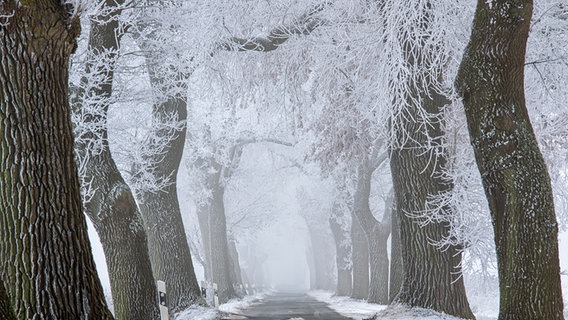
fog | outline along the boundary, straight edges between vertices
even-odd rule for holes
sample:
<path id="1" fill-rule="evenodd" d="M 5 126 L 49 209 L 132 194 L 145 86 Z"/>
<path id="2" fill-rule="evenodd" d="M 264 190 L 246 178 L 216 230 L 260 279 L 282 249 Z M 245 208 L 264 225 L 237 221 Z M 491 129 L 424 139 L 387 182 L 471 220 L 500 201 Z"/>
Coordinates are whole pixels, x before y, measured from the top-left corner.
<path id="1" fill-rule="evenodd" d="M 305 291 L 309 290 L 310 280 L 310 276 L 307 258 L 308 254 L 309 239 L 305 222 L 297 213 L 291 213 L 287 216 L 281 216 L 276 223 L 272 225 L 260 234 L 257 241 L 252 244 L 253 248 L 259 252 L 266 255 L 266 260 L 262 266 L 267 285 L 281 291 Z"/>
<path id="2" fill-rule="evenodd" d="M 306 219 L 318 219 L 318 212 L 306 212 L 297 199 L 299 190 L 317 199 L 310 200 L 323 202 L 331 200 L 331 191 L 320 181 L 314 181 L 292 165 L 285 157 L 286 147 L 264 144 L 246 146 L 237 171 L 225 189 L 225 204 L 228 231 L 236 240 L 240 263 L 245 283 L 266 289 L 270 288 L 280 291 L 308 291 L 310 287 L 310 270 L 311 242 Z M 193 242 L 199 247 L 200 237 L 193 192 L 187 166 L 182 166 L 178 175 L 178 193 L 188 241 Z M 93 226 L 89 223 L 89 233 L 99 274 L 106 293 L 110 298 L 110 287 L 103 250 Z M 199 282 L 205 279 L 203 266 L 193 259 L 194 269 Z M 327 227 L 328 220 L 323 218 L 319 227 Z M 328 204 L 318 204 L 320 210 L 328 210 Z M 332 248 L 335 244 L 330 240 L 329 244 Z M 192 255 L 200 254 L 192 251 Z"/>
<path id="3" fill-rule="evenodd" d="M 279 291 L 308 291 L 310 287 L 310 274 L 308 260 L 310 242 L 305 221 L 297 212 L 286 212 L 256 236 L 256 240 L 247 245 L 238 246 L 239 255 L 244 258 L 240 261 L 243 267 L 251 266 L 254 262 L 251 258 L 255 256 L 266 257 L 261 266 L 255 266 L 261 268 L 259 284 Z M 89 235 L 91 242 L 97 270 L 107 297 L 110 297 L 110 284 L 103 250 L 98 236 L 91 223 L 88 220 Z M 194 262 L 198 280 L 204 280 L 203 267 Z"/>
<path id="4" fill-rule="evenodd" d="M 255 286 L 258 290 L 271 288 L 280 291 L 288 291 L 301 292 L 313 289 L 314 276 L 310 271 L 314 266 L 310 258 L 313 254 L 309 227 L 329 228 L 328 221 L 321 213 L 330 212 L 325 203 L 331 202 L 330 191 L 326 189 L 326 183 L 307 176 L 281 154 L 285 149 L 264 144 L 245 147 L 238 170 L 226 188 L 225 201 L 228 231 L 236 240 L 242 274 L 244 283 Z M 188 178 L 180 179 L 179 190 L 180 204 L 189 241 L 198 242 L 200 236 L 192 194 Z M 103 251 L 93 226 L 89 222 L 89 234 L 93 248 L 95 260 L 101 281 L 108 299 L 110 299 L 110 285 Z M 561 270 L 568 270 L 568 233 L 563 232 L 559 233 Z M 193 263 L 199 283 L 205 279 L 203 267 L 194 258 Z M 303 194 L 316 204 L 307 210 L 298 197 L 299 192 Z M 374 189 L 375 194 L 383 193 L 391 187 L 382 183 Z M 376 205 L 381 201 L 377 198 L 371 202 L 374 211 L 381 212 L 381 207 Z M 182 168 L 178 177 L 186 177 L 188 168 Z M 333 239 L 328 244 L 333 247 Z M 561 280 L 567 280 L 564 275 Z M 469 288 L 471 284 L 465 283 Z"/>

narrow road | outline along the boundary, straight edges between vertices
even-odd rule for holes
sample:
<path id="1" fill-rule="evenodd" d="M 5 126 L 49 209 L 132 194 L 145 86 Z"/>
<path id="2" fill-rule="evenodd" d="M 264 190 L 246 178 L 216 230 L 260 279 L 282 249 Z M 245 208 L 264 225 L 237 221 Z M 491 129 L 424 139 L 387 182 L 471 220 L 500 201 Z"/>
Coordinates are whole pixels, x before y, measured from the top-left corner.
<path id="1" fill-rule="evenodd" d="M 340 315 L 330 308 L 323 302 L 317 300 L 306 294 L 298 293 L 275 293 L 266 297 L 257 304 L 253 305 L 239 313 L 239 319 L 270 320 L 313 320 L 317 319 L 332 320 L 344 320 L 351 319 Z"/>

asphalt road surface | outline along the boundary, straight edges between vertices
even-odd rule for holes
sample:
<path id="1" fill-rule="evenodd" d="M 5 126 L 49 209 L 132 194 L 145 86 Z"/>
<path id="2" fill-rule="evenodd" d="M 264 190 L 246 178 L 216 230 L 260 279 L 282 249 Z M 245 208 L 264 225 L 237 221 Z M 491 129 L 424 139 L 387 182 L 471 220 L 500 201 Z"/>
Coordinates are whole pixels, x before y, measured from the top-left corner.
<path id="1" fill-rule="evenodd" d="M 227 319 L 282 320 L 313 320 L 317 319 L 332 320 L 338 320 L 351 319 L 340 315 L 328 307 L 326 303 L 317 300 L 306 294 L 298 293 L 276 293 L 267 296 L 261 301 L 240 312 L 238 316 Z"/>

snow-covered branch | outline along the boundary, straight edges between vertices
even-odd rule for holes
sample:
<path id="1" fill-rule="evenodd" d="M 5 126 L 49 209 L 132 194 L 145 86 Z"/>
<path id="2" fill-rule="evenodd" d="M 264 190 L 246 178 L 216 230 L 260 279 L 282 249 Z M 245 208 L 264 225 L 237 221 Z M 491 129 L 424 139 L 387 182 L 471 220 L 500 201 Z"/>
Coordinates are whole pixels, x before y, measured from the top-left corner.
<path id="1" fill-rule="evenodd" d="M 286 25 L 279 26 L 270 31 L 267 36 L 262 37 L 253 37 L 249 38 L 233 37 L 219 44 L 219 49 L 230 51 L 256 51 L 267 52 L 275 50 L 293 35 L 307 35 L 311 33 L 316 29 L 326 23 L 325 19 L 317 18 L 316 15 L 334 2 L 331 1 L 326 1 L 314 6 L 291 23 Z"/>

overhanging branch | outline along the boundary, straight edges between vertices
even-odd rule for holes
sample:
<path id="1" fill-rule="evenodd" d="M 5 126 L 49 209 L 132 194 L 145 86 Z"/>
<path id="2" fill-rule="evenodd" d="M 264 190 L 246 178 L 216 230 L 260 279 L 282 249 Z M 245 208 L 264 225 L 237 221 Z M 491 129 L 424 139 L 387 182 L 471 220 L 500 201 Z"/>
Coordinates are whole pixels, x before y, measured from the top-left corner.
<path id="1" fill-rule="evenodd" d="M 312 7 L 305 13 L 296 19 L 291 24 L 279 26 L 270 31 L 268 35 L 264 37 L 256 37 L 246 38 L 232 37 L 220 43 L 217 48 L 212 54 L 220 50 L 229 51 L 252 51 L 267 52 L 275 50 L 293 35 L 307 35 L 311 33 L 320 26 L 324 25 L 327 21 L 314 16 L 323 10 L 327 7 L 332 4 L 332 1 L 324 1 L 324 2 Z"/>

